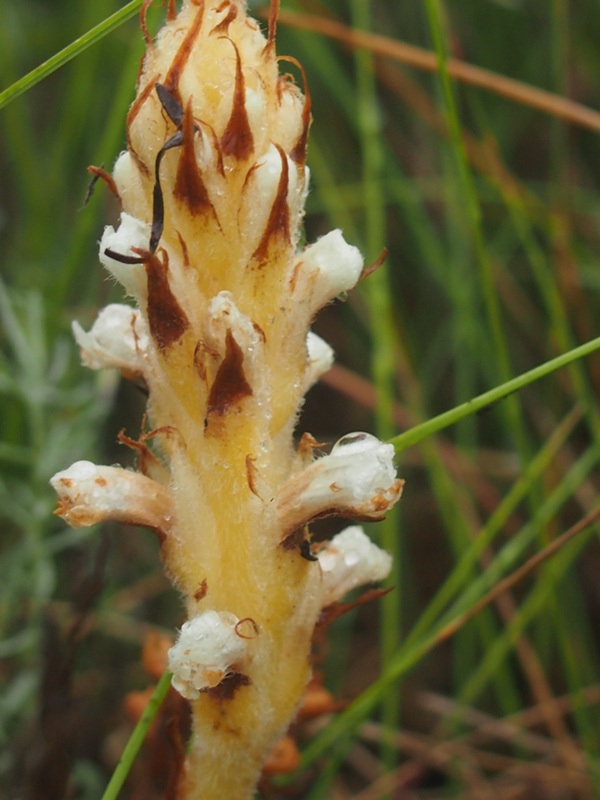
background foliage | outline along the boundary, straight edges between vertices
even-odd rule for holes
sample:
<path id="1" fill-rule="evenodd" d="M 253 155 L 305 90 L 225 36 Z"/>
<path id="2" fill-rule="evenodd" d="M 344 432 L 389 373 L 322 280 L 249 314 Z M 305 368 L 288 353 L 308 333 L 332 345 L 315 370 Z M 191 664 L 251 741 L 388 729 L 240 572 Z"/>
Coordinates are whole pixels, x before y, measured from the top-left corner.
<path id="1" fill-rule="evenodd" d="M 277 50 L 299 58 L 307 72 L 315 116 L 309 158 L 313 180 L 305 229 L 310 242 L 335 225 L 374 262 L 387 246 L 388 260 L 349 299 L 321 314 L 316 330 L 335 346 L 339 365 L 311 395 L 299 427 L 329 442 L 350 430 L 375 430 L 386 439 L 599 334 L 600 123 L 583 124 L 498 95 L 494 78 L 486 90 L 408 66 L 396 58 L 354 49 L 313 29 L 327 19 L 433 51 L 439 59 L 456 58 L 549 91 L 551 113 L 562 95 L 593 108 L 600 98 L 600 8 L 595 0 L 433 0 L 394 3 L 387 0 L 283 0 L 284 10 L 302 13 L 309 31 L 281 23 Z M 359 698 L 340 714 L 297 731 L 307 769 L 284 788 L 264 788 L 265 795 L 319 798 L 580 798 L 600 796 L 600 591 L 600 549 L 594 525 L 476 614 L 468 612 L 501 580 L 580 520 L 596 513 L 600 435 L 598 359 L 590 357 L 399 455 L 400 472 L 408 481 L 398 513 L 377 534 L 396 555 L 395 591 L 333 624 L 323 669 L 327 686 L 344 702 Z M 117 210 L 100 186 L 85 206 L 88 163 L 111 165 L 124 143 L 124 120 L 143 46 L 136 19 L 132 19 L 0 110 L 2 273 L 0 287 L 0 683 L 0 784 L 12 798 L 99 798 L 132 727 L 122 699 L 151 683 L 139 660 L 148 630 L 172 631 L 180 621 L 179 603 L 162 576 L 154 542 L 143 532 L 118 529 L 71 531 L 53 517 L 48 477 L 79 458 L 128 464 L 132 456 L 115 441 L 121 427 L 135 437 L 144 400 L 112 375 L 97 375 L 80 368 L 68 326 L 73 317 L 89 325 L 99 307 L 121 296 L 97 264 L 97 240 L 104 224 L 116 221 Z M 2 1 L 0 72 L 5 87 L 121 7 L 115 0 Z M 142 758 L 122 796 L 137 797 L 144 790 L 149 768 Z M 163 11 L 152 8 L 148 23 L 156 31 Z"/>

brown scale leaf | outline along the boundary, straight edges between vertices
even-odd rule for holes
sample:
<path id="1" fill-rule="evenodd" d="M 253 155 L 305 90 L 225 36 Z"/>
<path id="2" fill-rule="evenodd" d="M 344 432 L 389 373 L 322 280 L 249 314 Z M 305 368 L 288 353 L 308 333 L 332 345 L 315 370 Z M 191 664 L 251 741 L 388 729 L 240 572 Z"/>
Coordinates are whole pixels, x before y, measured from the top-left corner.
<path id="1" fill-rule="evenodd" d="M 210 199 L 199 167 L 196 160 L 194 141 L 195 130 L 196 130 L 192 112 L 191 97 L 186 106 L 183 119 L 182 131 L 183 137 L 174 190 L 173 194 L 179 200 L 185 203 L 192 214 L 201 214 L 207 212 L 214 214 L 214 208 Z"/>
<path id="2" fill-rule="evenodd" d="M 296 143 L 290 151 L 290 158 L 302 168 L 306 162 L 306 155 L 308 136 L 310 127 L 312 120 L 312 102 L 305 71 L 301 63 L 295 58 L 291 56 L 280 56 L 279 60 L 288 62 L 295 65 L 299 70 L 302 76 L 303 82 L 303 86 L 304 104 L 302 112 L 302 117 L 303 129 Z M 282 77 L 278 86 L 279 93 L 285 88 L 286 79 Z"/>
<path id="3" fill-rule="evenodd" d="M 233 41 L 229 40 L 235 49 L 236 57 L 236 74 L 231 115 L 221 139 L 221 149 L 224 155 L 233 157 L 240 161 L 246 160 L 252 155 L 254 148 L 254 140 L 245 104 L 245 82 L 241 64 L 241 60 L 237 46 Z"/>
<path id="4" fill-rule="evenodd" d="M 210 35 L 219 34 L 226 36 L 228 35 L 230 25 L 236 18 L 238 14 L 238 8 L 231 4 L 230 0 L 225 0 L 217 10 L 219 12 L 228 7 L 227 13 L 223 20 L 216 25 L 210 32 Z"/>
<path id="5" fill-rule="evenodd" d="M 150 331 L 160 350 L 164 351 L 181 338 L 190 325 L 186 315 L 171 290 L 168 279 L 168 260 L 165 253 L 164 264 L 157 255 L 136 248 L 132 248 L 143 260 L 146 270 L 148 291 L 147 312 Z"/>
<path id="6" fill-rule="evenodd" d="M 226 351 L 225 356 L 218 370 L 209 394 L 207 408 L 207 416 L 214 415 L 222 416 L 233 406 L 239 404 L 244 398 L 252 395 L 253 391 L 245 376 L 243 365 L 244 357 L 242 350 L 229 329 L 226 338 Z"/>
<path id="7" fill-rule="evenodd" d="M 197 3 L 198 11 L 191 26 L 181 44 L 169 69 L 164 81 L 164 87 L 179 100 L 179 92 L 178 88 L 181 75 L 186 66 L 192 51 L 194 43 L 197 37 L 201 27 L 204 15 L 204 2 Z"/>
<path id="8" fill-rule="evenodd" d="M 251 259 L 262 265 L 267 261 L 271 245 L 278 240 L 282 241 L 287 244 L 290 242 L 290 217 L 287 199 L 289 176 L 289 167 L 287 158 L 282 148 L 276 144 L 282 163 L 282 169 L 276 194 L 267 223 L 260 242 Z"/>

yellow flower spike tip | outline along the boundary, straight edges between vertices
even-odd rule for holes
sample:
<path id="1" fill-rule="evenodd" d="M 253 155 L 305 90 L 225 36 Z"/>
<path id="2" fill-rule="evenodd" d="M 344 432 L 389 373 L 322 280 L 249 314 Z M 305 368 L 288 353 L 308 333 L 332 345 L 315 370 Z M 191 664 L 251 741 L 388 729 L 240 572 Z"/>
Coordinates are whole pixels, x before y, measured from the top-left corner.
<path id="1" fill-rule="evenodd" d="M 159 532 L 166 572 L 184 597 L 188 619 L 168 657 L 174 685 L 192 704 L 194 734 L 179 789 L 181 799 L 251 798 L 264 761 L 293 718 L 310 675 L 311 639 L 320 610 L 353 587 L 386 577 L 391 561 L 357 527 L 337 538 L 316 557 L 310 551 L 308 524 L 317 517 L 338 513 L 352 519 L 380 519 L 399 498 L 403 484 L 394 476 L 393 448 L 364 433 L 343 438 L 326 457 L 314 458 L 311 436 L 296 450 L 292 436 L 304 394 L 333 363 L 333 350 L 308 329 L 318 310 L 355 285 L 364 266 L 360 253 L 335 230 L 301 252 L 297 248 L 308 185 L 306 150 L 311 100 L 286 76 L 280 76 L 274 44 L 277 3 L 273 1 L 267 38 L 247 15 L 243 0 L 185 0 L 178 15 L 170 2 L 166 25 L 148 46 L 139 79 L 138 93 L 127 117 L 127 149 L 117 160 L 111 186 L 122 202 L 120 225 L 106 228 L 100 244 L 100 260 L 134 299 L 137 307 L 113 305 L 103 311 L 89 334 L 75 323 L 74 330 L 84 363 L 91 368 L 115 367 L 149 388 L 148 418 L 154 450 L 163 465 L 148 475 L 81 462 L 51 479 L 59 495 L 58 513 L 75 526 L 111 519 L 145 525 Z"/>

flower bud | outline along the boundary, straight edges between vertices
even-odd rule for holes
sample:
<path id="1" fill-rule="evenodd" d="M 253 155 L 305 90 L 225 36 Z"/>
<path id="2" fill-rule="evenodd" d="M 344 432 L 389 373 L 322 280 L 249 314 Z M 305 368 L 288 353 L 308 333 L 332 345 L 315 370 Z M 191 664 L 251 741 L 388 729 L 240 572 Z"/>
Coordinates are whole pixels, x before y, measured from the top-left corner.
<path id="1" fill-rule="evenodd" d="M 392 556 L 374 544 L 359 526 L 351 526 L 336 535 L 317 555 L 322 574 L 323 608 L 340 599 L 351 590 L 362 585 L 383 580 L 388 576 L 392 565 Z"/>
<path id="2" fill-rule="evenodd" d="M 110 304 L 101 311 L 89 332 L 85 332 L 78 322 L 73 322 L 72 327 L 75 339 L 80 348 L 83 363 L 91 369 L 116 368 L 132 375 L 143 374 L 144 358 L 148 344 L 148 339 L 139 310 L 123 304 Z"/>
<path id="3" fill-rule="evenodd" d="M 150 238 L 150 226 L 123 211 L 121 215 L 121 224 L 116 230 L 111 226 L 106 226 L 100 242 L 99 257 L 102 264 L 124 287 L 127 293 L 137 298 L 145 298 L 146 290 L 146 278 L 144 266 L 140 263 L 127 264 L 119 260 L 118 256 L 131 259 L 140 258 L 133 248 L 148 250 Z"/>
<path id="4" fill-rule="evenodd" d="M 316 334 L 309 330 L 306 341 L 308 354 L 308 368 L 305 376 L 304 389 L 304 393 L 318 381 L 322 375 L 329 371 L 333 365 L 334 361 L 334 351 L 328 343 Z"/>
<path id="5" fill-rule="evenodd" d="M 323 236 L 304 250 L 297 265 L 302 277 L 298 282 L 298 291 L 309 292 L 312 315 L 341 294 L 350 290 L 356 285 L 363 268 L 363 258 L 359 250 L 345 241 L 340 230 L 336 229 Z"/>
<path id="6" fill-rule="evenodd" d="M 221 611 L 207 610 L 183 624 L 178 639 L 168 653 L 169 662 L 168 667 L 172 674 L 172 685 L 184 697 L 190 700 L 196 700 L 202 691 L 217 686 L 227 675 L 236 670 L 247 649 L 247 639 L 237 633 L 238 619 L 233 613 Z"/>

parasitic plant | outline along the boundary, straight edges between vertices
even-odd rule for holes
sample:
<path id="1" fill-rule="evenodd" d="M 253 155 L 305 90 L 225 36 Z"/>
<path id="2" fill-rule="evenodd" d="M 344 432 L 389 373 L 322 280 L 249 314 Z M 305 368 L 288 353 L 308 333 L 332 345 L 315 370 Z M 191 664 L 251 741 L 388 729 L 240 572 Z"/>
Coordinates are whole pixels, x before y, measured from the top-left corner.
<path id="1" fill-rule="evenodd" d="M 276 2 L 272 1 L 268 37 L 247 17 L 244 0 L 185 0 L 179 13 L 170 2 L 165 27 L 147 46 L 136 97 L 127 117 L 127 148 L 118 159 L 112 177 L 100 172 L 122 204 L 120 225 L 106 228 L 100 243 L 100 260 L 134 300 L 137 306 L 112 305 L 103 310 L 89 333 L 73 324 L 84 363 L 92 368 L 114 367 L 148 388 L 148 428 L 138 444 L 139 472 L 80 461 L 51 479 L 59 497 L 58 513 L 73 527 L 111 520 L 148 527 L 157 533 L 167 574 L 184 598 L 187 618 L 168 657 L 174 687 L 192 704 L 193 736 L 179 788 L 181 798 L 250 798 L 267 754 L 293 718 L 310 675 L 311 641 L 321 610 L 357 586 L 387 577 L 391 558 L 368 540 L 359 525 L 349 528 L 312 553 L 308 526 L 313 519 L 336 514 L 354 520 L 378 520 L 398 500 L 402 487 L 393 467 L 393 447 L 364 432 L 343 437 L 327 455 L 317 455 L 318 443 L 307 433 L 294 445 L 294 428 L 305 393 L 332 364 L 332 350 L 308 328 L 319 310 L 356 284 L 364 267 L 360 253 L 336 230 L 301 250 L 298 245 L 308 182 L 306 147 L 311 116 L 309 95 L 279 71 L 275 47 Z"/>

